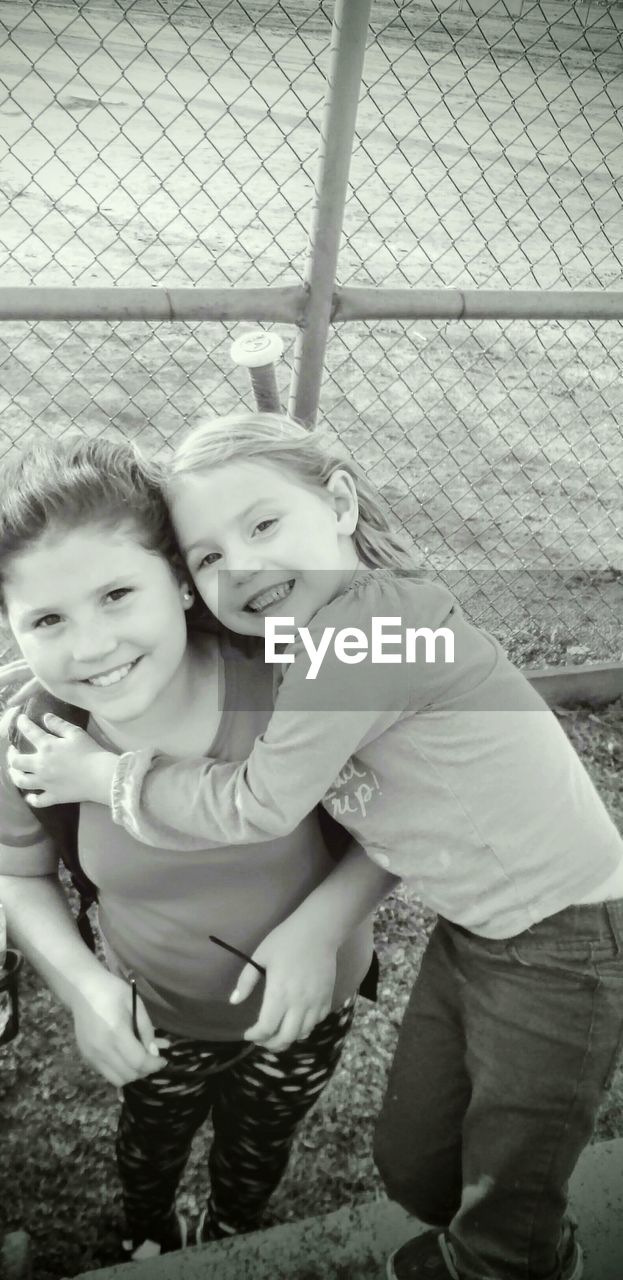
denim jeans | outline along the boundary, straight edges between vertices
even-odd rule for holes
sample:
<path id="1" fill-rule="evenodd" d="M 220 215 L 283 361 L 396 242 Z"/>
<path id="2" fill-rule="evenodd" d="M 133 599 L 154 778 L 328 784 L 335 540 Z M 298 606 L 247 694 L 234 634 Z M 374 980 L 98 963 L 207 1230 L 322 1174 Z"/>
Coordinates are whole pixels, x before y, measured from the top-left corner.
<path id="1" fill-rule="evenodd" d="M 428 945 L 404 1019 L 376 1133 L 375 1156 L 389 1195 L 425 1222 L 446 1227 L 456 1252 L 459 1274 L 469 1280 L 558 1280 L 557 1246 L 566 1209 L 568 1179 L 591 1136 L 597 1109 L 613 1075 L 623 1043 L 623 900 L 569 907 L 509 940 L 486 940 L 444 920 L 438 922 Z"/>

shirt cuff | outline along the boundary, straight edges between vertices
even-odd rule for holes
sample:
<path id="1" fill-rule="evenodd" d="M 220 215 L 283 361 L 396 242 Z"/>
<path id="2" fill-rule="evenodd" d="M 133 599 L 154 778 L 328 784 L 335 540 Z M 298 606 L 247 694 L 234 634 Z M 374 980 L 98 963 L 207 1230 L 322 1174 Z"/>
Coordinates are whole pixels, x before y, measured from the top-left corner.
<path id="1" fill-rule="evenodd" d="M 148 824 L 139 820 L 142 783 L 152 764 L 155 753 L 150 749 L 142 749 L 137 751 L 123 753 L 118 758 L 111 785 L 110 806 L 113 821 L 139 840 L 149 841 Z"/>

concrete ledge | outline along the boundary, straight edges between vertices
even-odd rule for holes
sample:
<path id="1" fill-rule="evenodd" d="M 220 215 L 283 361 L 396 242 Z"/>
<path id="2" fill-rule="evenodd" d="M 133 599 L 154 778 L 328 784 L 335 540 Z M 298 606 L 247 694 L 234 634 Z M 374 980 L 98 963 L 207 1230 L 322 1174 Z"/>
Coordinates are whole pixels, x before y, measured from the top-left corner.
<path id="1" fill-rule="evenodd" d="M 536 669 L 523 668 L 523 673 L 550 706 L 570 706 L 580 703 L 588 703 L 595 706 L 604 705 L 623 696 L 623 663 L 592 663 L 575 667 L 548 667 Z"/>
<path id="2" fill-rule="evenodd" d="M 345 1208 L 325 1216 L 283 1225 L 228 1241 L 187 1250 L 148 1262 L 126 1264 L 83 1274 L 82 1280 L 179 1280 L 384 1280 L 386 1256 L 408 1238 L 424 1228 L 415 1219 L 410 1219 L 398 1206 L 386 1200 L 376 1200 L 351 1208 Z M 587 1148 L 571 1181 L 571 1203 L 579 1221 L 586 1262 L 584 1280 L 623 1280 L 623 1138 Z"/>

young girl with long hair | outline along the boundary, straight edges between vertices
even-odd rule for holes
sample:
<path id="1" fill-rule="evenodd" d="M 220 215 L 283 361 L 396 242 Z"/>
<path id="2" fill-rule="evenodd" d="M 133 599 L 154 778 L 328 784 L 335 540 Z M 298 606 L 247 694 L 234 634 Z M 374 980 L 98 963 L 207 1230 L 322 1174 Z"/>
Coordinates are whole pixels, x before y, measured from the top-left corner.
<path id="1" fill-rule="evenodd" d="M 175 1193 L 195 1133 L 211 1113 L 215 1133 L 209 1156 L 210 1194 L 196 1233 L 200 1243 L 256 1228 L 286 1166 L 296 1128 L 334 1073 L 372 951 L 370 912 L 392 880 L 353 847 L 337 863 L 326 847 L 315 814 L 304 815 L 287 836 L 255 842 L 253 865 L 247 865 L 247 851 L 219 844 L 186 855 L 147 848 L 111 821 L 107 808 L 86 802 L 80 805 L 78 836 L 80 865 L 96 887 L 107 968 L 86 948 L 72 920 L 57 875 L 59 851 L 6 772 L 7 727 L 0 737 L 0 891 L 12 936 L 73 1014 L 78 1047 L 87 1061 L 124 1094 L 116 1143 L 130 1256 L 142 1259 L 182 1245 L 186 1226 L 175 1208 Z M 181 558 L 159 481 L 129 446 L 101 440 L 70 440 L 31 450 L 4 467 L 0 489 L 0 588 L 3 613 L 26 662 L 42 686 L 89 718 L 84 740 L 115 754 L 154 745 L 178 758 L 208 753 L 225 761 L 244 757 L 269 722 L 273 685 L 258 644 L 190 624 L 194 590 Z M 230 1001 L 241 966 L 239 958 L 210 939 L 213 934 L 266 970 L 266 983 L 247 1000 Z"/>

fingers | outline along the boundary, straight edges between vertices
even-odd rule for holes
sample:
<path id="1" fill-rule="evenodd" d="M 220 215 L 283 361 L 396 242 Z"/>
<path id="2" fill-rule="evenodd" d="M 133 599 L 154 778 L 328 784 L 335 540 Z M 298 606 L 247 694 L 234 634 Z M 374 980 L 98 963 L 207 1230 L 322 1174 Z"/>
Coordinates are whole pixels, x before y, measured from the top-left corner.
<path id="1" fill-rule="evenodd" d="M 28 755 L 20 755 L 12 746 L 7 749 L 7 768 L 9 776 L 13 785 L 23 792 L 28 803 L 33 807 L 47 807 L 55 802 L 54 798 L 43 791 L 39 791 L 37 784 L 39 780 L 37 774 L 22 763 L 31 761 L 32 757 Z"/>
<path id="2" fill-rule="evenodd" d="M 265 991 L 259 1015 L 254 1025 L 245 1031 L 244 1038 L 260 1044 L 264 1044 L 277 1034 L 289 1007 L 287 996 L 283 991 L 274 989 L 268 986 Z"/>
<path id="3" fill-rule="evenodd" d="M 247 963 L 242 970 L 235 989 L 230 996 L 229 1001 L 232 1004 L 236 1004 L 241 1003 L 246 1000 L 255 988 L 262 975 L 251 965 Z"/>
<path id="4" fill-rule="evenodd" d="M 272 1041 L 278 1036 L 283 1018 L 276 1019 L 275 1017 L 272 1022 L 260 1016 L 260 1019 L 251 1027 L 244 1032 L 244 1039 L 255 1043 L 264 1047 L 272 1047 Z"/>
<path id="5" fill-rule="evenodd" d="M 92 1058 L 86 1055 L 83 1055 L 87 1064 L 113 1086 L 120 1088 L 138 1078 L 136 1074 L 129 1072 L 122 1060 L 103 1061 L 97 1058 Z"/>
<path id="6" fill-rule="evenodd" d="M 55 736 L 70 737 L 81 737 L 84 731 L 77 726 L 57 715 L 52 713 L 46 713 L 43 718 L 46 728 L 52 731 Z"/>
<path id="7" fill-rule="evenodd" d="M 140 1041 L 144 1049 L 153 1058 L 159 1058 L 159 1047 L 169 1047 L 169 1041 L 161 1038 L 157 1041 L 155 1037 L 154 1028 L 150 1018 L 140 997 L 137 998 L 136 1018 Z M 166 1062 L 162 1058 L 160 1062 Z"/>
<path id="8" fill-rule="evenodd" d="M 114 1043 L 109 1043 L 105 1056 L 92 1062 L 110 1082 L 118 1086 L 163 1070 L 167 1067 L 166 1059 L 161 1055 L 153 1036 L 153 1029 L 149 1023 L 150 1031 L 148 1042 L 153 1045 L 153 1051 L 146 1049 L 142 1042 L 136 1039 L 130 1029 L 126 1035 L 117 1034 Z"/>
<path id="9" fill-rule="evenodd" d="M 331 1008 L 319 1008 L 310 1012 L 305 1018 L 299 1030 L 297 1039 L 301 1041 L 307 1038 L 318 1024 L 329 1014 Z"/>
<path id="10" fill-rule="evenodd" d="M 29 805 L 33 808 L 43 808 L 50 807 L 58 803 L 57 799 L 51 794 L 45 791 L 29 791 L 24 788 L 24 797 Z"/>
<path id="11" fill-rule="evenodd" d="M 148 1054 L 140 1041 L 135 1038 L 130 1028 L 116 1028 L 113 1032 L 111 1028 L 104 1041 L 100 1038 L 83 1040 L 79 1035 L 78 1042 L 83 1057 L 89 1065 L 113 1085 L 119 1087 L 163 1069 L 167 1062 L 156 1051 L 156 1055 Z"/>
<path id="12" fill-rule="evenodd" d="M 12 780 L 16 786 L 22 788 L 34 785 L 33 778 L 33 772 L 25 767 L 16 759 L 11 755 L 12 748 L 7 749 L 7 767 Z"/>
<path id="13" fill-rule="evenodd" d="M 6 759 L 9 768 L 21 771 L 23 773 L 30 773 L 34 764 L 33 753 L 20 752 L 15 746 L 11 745 L 7 748 Z"/>
<path id="14" fill-rule="evenodd" d="M 37 787 L 38 778 L 33 772 L 16 768 L 9 760 L 7 752 L 7 763 L 8 773 L 13 785 L 23 792 L 26 800 L 33 807 L 45 808 L 56 802 L 54 797 L 43 790 L 40 791 Z M 30 788 L 37 788 L 36 791 Z"/>
<path id="15" fill-rule="evenodd" d="M 153 1026 L 142 1001 L 138 997 L 136 1008 L 137 1027 L 140 1038 L 135 1037 L 132 1022 L 132 1004 L 130 988 L 128 984 L 106 973 L 96 996 L 78 1000 L 74 1013 L 77 1043 L 85 1060 L 106 1079 L 117 1087 L 165 1069 L 167 1065 L 165 1058 L 161 1056 L 160 1049 L 168 1046 L 168 1041 L 161 1038 L 156 1041 Z"/>
<path id="16" fill-rule="evenodd" d="M 78 738 L 82 736 L 83 732 L 79 727 L 68 722 L 53 713 L 46 713 L 43 718 L 45 727 L 39 726 L 22 711 L 17 718 L 16 726 L 36 750 L 41 750 L 60 737 L 65 738 Z"/>
<path id="17" fill-rule="evenodd" d="M 30 788 L 36 787 L 36 782 L 34 774 L 32 770 L 26 770 L 22 767 L 16 767 L 11 761 L 7 759 L 7 765 L 9 774 L 14 785 L 23 790 Z"/>
<path id="18" fill-rule="evenodd" d="M 19 730 L 30 743 L 37 749 L 41 748 L 48 742 L 51 735 L 29 718 L 23 711 L 18 717 L 16 723 Z"/>
<path id="19" fill-rule="evenodd" d="M 58 757 L 59 736 L 40 728 L 24 715 L 20 713 L 16 725 L 33 746 L 33 751 L 19 751 L 12 744 L 7 751 L 7 766 L 12 783 L 25 793 L 29 804 L 34 807 L 45 808 L 65 798 L 63 790 L 67 786 L 63 776 L 62 763 Z M 66 727 L 72 732 L 75 726 L 66 726 L 66 722 L 57 717 L 45 717 L 54 720 L 54 727 Z M 59 778 L 59 763 L 61 770 Z"/>
<path id="20" fill-rule="evenodd" d="M 245 1032 L 245 1038 L 268 1048 L 283 1047 L 299 1037 L 307 1016 L 307 1010 L 296 1006 L 291 1007 L 283 996 L 279 998 L 265 998 L 257 1022 Z"/>
<path id="21" fill-rule="evenodd" d="M 317 1025 L 329 1015 L 331 1008 L 330 1002 L 314 1003 L 308 1006 L 303 1003 L 288 1003 L 283 994 L 280 998 L 265 999 L 257 1022 L 244 1033 L 244 1038 L 274 1052 L 282 1051 L 296 1041 L 304 1041 Z"/>
<path id="22" fill-rule="evenodd" d="M 303 1038 L 301 1032 L 301 1017 L 298 1011 L 290 1010 L 285 1015 L 279 1026 L 272 1035 L 264 1035 L 260 1038 L 254 1037 L 257 1043 L 271 1052 L 281 1052 L 290 1047 L 294 1042 Z"/>
<path id="23" fill-rule="evenodd" d="M 110 1052 L 106 1059 L 84 1054 L 85 1062 L 112 1085 L 118 1089 L 148 1075 L 153 1074 L 162 1069 L 162 1064 L 154 1059 L 145 1067 L 137 1069 L 128 1064 L 124 1057 Z"/>

